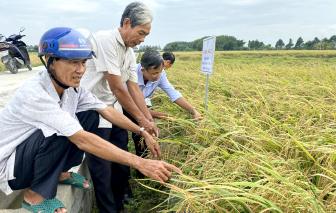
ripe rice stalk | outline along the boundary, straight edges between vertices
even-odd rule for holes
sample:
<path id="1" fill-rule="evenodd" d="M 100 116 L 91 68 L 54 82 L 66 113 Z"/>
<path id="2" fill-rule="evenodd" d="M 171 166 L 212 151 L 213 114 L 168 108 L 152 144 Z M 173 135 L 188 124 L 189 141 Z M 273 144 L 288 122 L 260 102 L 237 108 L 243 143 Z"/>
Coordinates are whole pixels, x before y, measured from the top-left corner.
<path id="1" fill-rule="evenodd" d="M 189 114 L 172 103 L 165 94 L 155 94 L 152 100 L 156 110 L 174 114 L 179 119 L 170 119 L 159 124 L 163 134 L 159 141 L 162 147 L 163 159 L 174 164 L 182 169 L 184 175 L 175 175 L 172 181 L 167 186 L 167 191 L 161 190 L 169 196 L 166 202 L 157 207 L 157 211 L 198 212 L 336 212 L 336 188 L 335 183 L 336 147 L 336 84 L 336 54 L 332 51 L 320 51 L 234 52 L 216 52 L 214 75 L 210 77 L 208 110 L 204 110 L 205 76 L 200 73 L 201 52 L 176 53 L 176 62 L 172 68 L 166 71 L 168 78 L 175 88 L 179 89 L 186 99 L 203 114 L 204 120 L 196 124 Z M 148 187 L 146 182 L 138 181 Z M 175 202 L 169 202 L 175 198 Z"/>

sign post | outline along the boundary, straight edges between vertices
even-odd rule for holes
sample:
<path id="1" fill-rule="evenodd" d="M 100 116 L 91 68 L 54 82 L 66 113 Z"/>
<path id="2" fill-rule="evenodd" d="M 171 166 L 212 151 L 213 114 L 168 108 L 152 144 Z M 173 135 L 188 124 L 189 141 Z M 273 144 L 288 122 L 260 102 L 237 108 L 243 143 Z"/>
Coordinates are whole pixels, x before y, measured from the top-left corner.
<path id="1" fill-rule="evenodd" d="M 203 40 L 203 47 L 202 60 L 201 73 L 207 74 L 206 94 L 205 99 L 205 110 L 207 107 L 207 101 L 208 91 L 209 79 L 209 75 L 212 75 L 213 73 L 214 64 L 215 48 L 216 37 L 214 36 L 213 36 Z"/>

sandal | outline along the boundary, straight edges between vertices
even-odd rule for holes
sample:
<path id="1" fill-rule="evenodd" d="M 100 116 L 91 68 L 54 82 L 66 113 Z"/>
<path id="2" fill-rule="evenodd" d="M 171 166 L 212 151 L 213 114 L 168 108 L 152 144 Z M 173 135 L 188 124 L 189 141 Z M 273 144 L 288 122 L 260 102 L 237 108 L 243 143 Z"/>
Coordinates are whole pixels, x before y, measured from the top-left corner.
<path id="1" fill-rule="evenodd" d="M 22 203 L 22 207 L 34 213 L 38 213 L 39 211 L 43 210 L 42 213 L 52 213 L 59 208 L 65 208 L 65 207 L 61 201 L 56 198 L 52 198 L 54 199 L 44 199 L 41 203 L 33 205 L 31 205 L 25 201 L 23 199 Z"/>
<path id="2" fill-rule="evenodd" d="M 57 182 L 60 184 L 64 184 L 71 185 L 76 188 L 81 189 L 82 189 L 86 190 L 91 189 L 91 183 L 84 177 L 83 176 L 76 173 L 71 172 L 70 171 L 71 177 L 65 180 Z M 89 186 L 88 188 L 84 188 L 84 180 L 86 180 Z"/>

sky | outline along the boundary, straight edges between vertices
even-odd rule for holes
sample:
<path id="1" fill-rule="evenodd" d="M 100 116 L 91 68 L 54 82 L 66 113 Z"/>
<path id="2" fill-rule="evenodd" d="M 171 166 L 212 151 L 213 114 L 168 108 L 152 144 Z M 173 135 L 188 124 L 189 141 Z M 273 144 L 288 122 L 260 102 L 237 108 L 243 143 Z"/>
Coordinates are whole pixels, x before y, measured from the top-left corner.
<path id="1" fill-rule="evenodd" d="M 154 17 L 150 34 L 142 45 L 160 45 L 162 49 L 167 43 L 178 41 L 185 41 L 189 42 L 205 36 L 218 35 L 230 35 L 246 42 L 257 39 L 267 44 L 274 46 L 277 40 L 282 39 L 286 45 L 291 37 L 294 43 L 301 36 L 305 42 L 316 37 L 330 38 L 332 35 L 336 35 L 336 0 L 144 0 L 143 2 L 152 10 Z M 54 27 L 86 28 L 94 33 L 100 30 L 107 30 L 119 27 L 121 16 L 126 6 L 133 1 L 123 0 L 0 0 L 0 34 L 7 36 L 14 34 L 18 34 L 21 27 L 25 27 L 23 34 L 27 35 L 22 40 L 29 45 L 37 45 L 44 32 Z"/>

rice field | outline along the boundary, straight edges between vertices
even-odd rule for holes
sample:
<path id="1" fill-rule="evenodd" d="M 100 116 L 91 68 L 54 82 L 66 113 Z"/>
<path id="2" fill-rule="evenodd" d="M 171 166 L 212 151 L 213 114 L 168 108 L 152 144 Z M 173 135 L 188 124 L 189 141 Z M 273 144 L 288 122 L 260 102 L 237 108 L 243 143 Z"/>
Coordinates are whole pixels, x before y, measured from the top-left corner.
<path id="1" fill-rule="evenodd" d="M 174 164 L 182 169 L 184 175 L 177 175 L 164 187 L 159 187 L 147 180 L 133 180 L 136 196 L 142 195 L 135 208 L 139 212 L 268 212 L 336 212 L 336 135 L 336 51 L 281 51 L 259 52 L 216 52 L 214 75 L 210 76 L 210 82 L 208 102 L 208 109 L 204 110 L 206 75 L 200 73 L 201 52 L 177 53 L 175 64 L 167 72 L 168 80 L 205 116 L 201 123 L 195 123 L 186 112 L 170 102 L 169 98 L 164 94 L 156 94 L 152 100 L 156 109 L 176 115 L 178 119 L 161 123 L 162 133 L 159 141 L 162 145 L 164 160 Z M 150 203 L 147 201 L 160 198 L 160 203 Z"/>
<path id="2" fill-rule="evenodd" d="M 196 124 L 187 113 L 172 103 L 165 94 L 156 94 L 152 100 L 157 110 L 173 114 L 179 118 L 161 123 L 162 135 L 159 141 L 162 145 L 164 155 L 163 160 L 173 163 L 183 170 L 183 175 L 176 175 L 164 188 L 147 180 L 132 180 L 132 186 L 137 202 L 127 206 L 133 212 L 301 212 L 336 212 L 336 135 L 336 51 L 259 51 L 257 52 L 216 52 L 214 75 L 210 76 L 210 82 L 208 102 L 208 109 L 204 110 L 206 75 L 200 73 L 201 52 L 176 53 L 176 63 L 166 72 L 170 81 L 204 116 L 204 120 Z M 33 67 L 41 64 L 36 54 L 30 54 Z M 0 71 L 6 70 L 0 62 Z"/>

